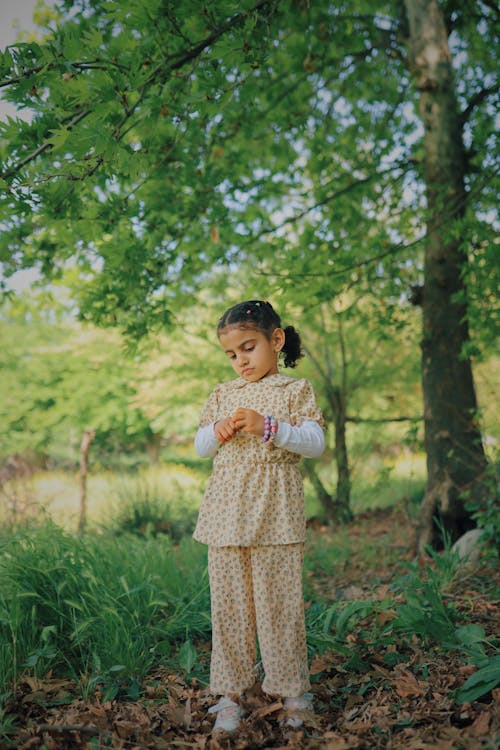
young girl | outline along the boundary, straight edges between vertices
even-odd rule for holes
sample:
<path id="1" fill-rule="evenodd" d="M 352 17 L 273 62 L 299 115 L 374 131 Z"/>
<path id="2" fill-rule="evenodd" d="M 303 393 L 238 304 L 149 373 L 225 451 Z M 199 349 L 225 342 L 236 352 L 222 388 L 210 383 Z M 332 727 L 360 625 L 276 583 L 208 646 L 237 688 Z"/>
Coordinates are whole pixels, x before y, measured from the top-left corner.
<path id="1" fill-rule="evenodd" d="M 236 699 L 255 682 L 256 634 L 258 638 L 265 676 L 262 691 L 283 696 L 288 725 L 301 726 L 301 712 L 311 707 L 302 590 L 302 570 L 306 530 L 302 478 L 297 466 L 301 456 L 314 457 L 321 455 L 324 448 L 323 422 L 309 381 L 279 374 L 278 356 L 283 355 L 285 366 L 293 367 L 302 355 L 300 337 L 292 325 L 282 329 L 280 318 L 268 302 L 246 301 L 228 309 L 217 324 L 218 338 L 238 377 L 215 388 L 204 407 L 195 439 L 195 448 L 201 457 L 214 456 L 213 471 L 206 490 L 194 534 L 195 539 L 209 545 L 208 554 L 212 623 L 211 693 L 224 697 L 209 711 L 217 713 L 215 728 L 230 732 L 237 728 L 243 713 Z"/>

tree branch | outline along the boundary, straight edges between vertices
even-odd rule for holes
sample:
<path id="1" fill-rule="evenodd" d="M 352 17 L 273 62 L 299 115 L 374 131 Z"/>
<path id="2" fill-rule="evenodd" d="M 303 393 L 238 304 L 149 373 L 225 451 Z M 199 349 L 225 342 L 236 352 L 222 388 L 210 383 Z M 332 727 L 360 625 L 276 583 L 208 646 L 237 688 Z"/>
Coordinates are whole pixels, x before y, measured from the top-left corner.
<path id="1" fill-rule="evenodd" d="M 409 243 L 402 242 L 391 246 L 386 250 L 378 254 L 358 261 L 348 266 L 319 273 L 302 272 L 295 274 L 289 272 L 281 273 L 274 271 L 257 271 L 259 275 L 290 278 L 312 278 L 339 277 L 357 269 L 379 262 L 387 257 L 416 246 L 423 242 L 427 239 L 427 235 L 423 234 Z M 444 211 L 441 221 L 435 224 L 435 228 L 441 227 L 458 215 L 465 204 L 478 194 L 498 173 L 500 169 L 493 169 L 492 174 L 476 187 L 476 189 L 466 193 L 463 199 L 455 204 L 447 215 Z M 248 239 L 247 245 L 253 242 L 264 234 L 271 234 L 284 225 L 293 223 L 313 208 L 311 208 L 286 220 L 283 224 L 271 229 L 263 230 L 257 235 Z"/>
<path id="2" fill-rule="evenodd" d="M 32 161 L 45 151 L 52 147 L 52 143 L 50 141 L 46 141 L 11 168 L 4 172 L 0 172 L 0 178 L 6 179 L 14 174 L 24 166 Z M 85 108 L 75 115 L 72 120 L 65 125 L 66 129 L 70 130 L 82 120 L 89 115 L 92 110 L 88 108 Z"/>
<path id="3" fill-rule="evenodd" d="M 343 333 L 342 316 L 339 312 L 337 314 L 338 332 L 339 344 L 341 356 L 341 393 L 345 395 L 347 391 L 347 366 L 348 368 L 345 341 Z"/>
<path id="4" fill-rule="evenodd" d="M 497 18 L 500 18 L 500 10 L 497 4 L 494 0 L 479 0 L 496 14 Z"/>
<path id="5" fill-rule="evenodd" d="M 327 384 L 331 383 L 329 375 L 325 370 L 320 361 L 313 353 L 311 349 L 303 345 L 303 349 L 306 354 L 311 360 L 324 381 Z"/>
<path id="6" fill-rule="evenodd" d="M 377 424 L 399 422 L 412 421 L 423 421 L 423 416 L 411 417 L 413 416 L 405 416 L 382 418 L 367 418 L 346 416 L 346 421 L 357 424 Z"/>
<path id="7" fill-rule="evenodd" d="M 161 80 L 165 80 L 160 74 L 164 75 L 180 68 L 192 60 L 197 58 L 208 47 L 212 45 L 229 30 L 242 24 L 250 14 L 260 9 L 266 5 L 273 5 L 271 13 L 273 13 L 280 0 L 260 0 L 249 10 L 235 15 L 228 21 L 207 37 L 189 50 L 183 50 L 167 59 L 173 60 L 172 64 L 165 70 L 163 62 L 155 68 L 146 82 L 146 85 L 156 82 L 157 77 Z"/>
<path id="8" fill-rule="evenodd" d="M 374 172 L 365 177 L 354 180 L 344 187 L 330 194 L 310 206 L 298 212 L 291 217 L 272 227 L 265 227 L 259 231 L 256 235 L 252 235 L 245 244 L 252 244 L 266 234 L 272 234 L 286 226 L 295 223 L 317 209 L 329 203 L 359 187 L 378 178 L 382 175 L 402 168 L 400 164 L 396 164 L 386 169 L 379 172 Z"/>
<path id="9" fill-rule="evenodd" d="M 473 96 L 468 105 L 459 116 L 460 125 L 463 126 L 468 120 L 474 109 L 480 105 L 489 95 L 497 92 L 500 88 L 500 84 L 499 83 L 483 89 L 479 91 Z"/>
<path id="10" fill-rule="evenodd" d="M 35 75 L 42 71 L 50 71 L 62 67 L 61 60 L 56 61 L 25 70 L 22 74 L 11 78 L 0 80 L 0 88 L 6 87 L 18 83 Z M 86 70 L 90 69 L 107 70 L 110 66 L 118 69 L 125 73 L 129 72 L 128 68 L 116 62 L 110 60 L 102 61 L 97 59 L 90 61 L 68 61 L 67 64 L 72 68 L 79 70 Z M 65 66 L 64 70 L 67 71 Z"/>

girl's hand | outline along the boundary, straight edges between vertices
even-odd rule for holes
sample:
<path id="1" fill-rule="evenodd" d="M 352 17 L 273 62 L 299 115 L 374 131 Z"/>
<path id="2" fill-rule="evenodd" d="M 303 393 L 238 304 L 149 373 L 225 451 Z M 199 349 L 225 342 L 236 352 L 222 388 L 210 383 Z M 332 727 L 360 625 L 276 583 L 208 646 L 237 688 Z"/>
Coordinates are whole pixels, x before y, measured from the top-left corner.
<path id="1" fill-rule="evenodd" d="M 264 416 L 255 411 L 250 409 L 238 408 L 233 415 L 233 422 L 236 429 L 240 430 L 240 429 L 247 433 L 258 436 L 264 436 Z"/>
<path id="2" fill-rule="evenodd" d="M 236 428 L 232 417 L 228 417 L 215 423 L 214 427 L 214 431 L 217 438 L 222 443 L 226 442 L 232 438 L 237 431 L 238 428 Z"/>

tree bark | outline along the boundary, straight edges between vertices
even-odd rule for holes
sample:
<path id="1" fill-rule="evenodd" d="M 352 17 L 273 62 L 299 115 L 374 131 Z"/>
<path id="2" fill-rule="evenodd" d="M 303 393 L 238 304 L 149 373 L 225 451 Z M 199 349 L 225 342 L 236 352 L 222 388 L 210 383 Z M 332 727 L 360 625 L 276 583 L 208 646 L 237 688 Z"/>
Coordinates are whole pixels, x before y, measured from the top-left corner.
<path id="1" fill-rule="evenodd" d="M 341 387 L 337 393 L 337 408 L 335 419 L 335 452 L 338 472 L 337 491 L 337 505 L 344 521 L 352 519 L 352 513 L 350 507 L 351 484 L 346 437 L 347 409 L 347 357 L 343 329 L 342 316 L 337 314 L 337 325 L 341 359 Z"/>
<path id="2" fill-rule="evenodd" d="M 162 437 L 162 433 L 150 432 L 152 433 L 148 436 L 148 440 L 146 446 L 146 450 L 148 457 L 150 463 L 154 465 L 159 465 L 160 450 Z"/>
<path id="3" fill-rule="evenodd" d="M 88 458 L 91 444 L 95 436 L 95 431 L 88 429 L 84 431 L 80 448 L 80 511 L 78 527 L 78 534 L 82 536 L 86 525 L 87 507 L 87 484 L 88 462 Z"/>
<path id="4" fill-rule="evenodd" d="M 343 521 L 349 521 L 352 517 L 352 513 L 350 507 L 350 492 L 351 486 L 346 437 L 346 423 L 347 419 L 346 410 L 346 400 L 344 388 L 335 387 L 330 384 L 327 387 L 327 396 L 333 417 L 335 434 L 335 457 L 337 469 L 337 483 L 335 503 L 335 512 L 338 518 Z"/>
<path id="5" fill-rule="evenodd" d="M 338 520 L 335 508 L 335 500 L 325 487 L 317 473 L 315 468 L 313 459 L 306 458 L 302 462 L 303 472 L 309 479 L 321 504 L 326 520 L 330 523 Z"/>
<path id="6" fill-rule="evenodd" d="M 470 359 L 463 354 L 469 338 L 466 293 L 461 271 L 467 260 L 457 225 L 464 214 L 467 198 L 464 180 L 466 168 L 460 118 L 455 93 L 450 52 L 444 18 L 437 0 L 404 0 L 408 18 L 409 38 L 409 63 L 420 94 L 419 108 L 424 127 L 424 173 L 427 201 L 427 230 L 425 246 L 423 308 L 422 378 L 424 405 L 425 440 L 428 476 L 417 546 L 422 553 L 427 544 L 439 545 L 439 533 L 435 521 L 436 515 L 453 542 L 474 525 L 464 503 L 464 493 L 481 496 L 486 461 L 477 420 L 477 405 Z"/>

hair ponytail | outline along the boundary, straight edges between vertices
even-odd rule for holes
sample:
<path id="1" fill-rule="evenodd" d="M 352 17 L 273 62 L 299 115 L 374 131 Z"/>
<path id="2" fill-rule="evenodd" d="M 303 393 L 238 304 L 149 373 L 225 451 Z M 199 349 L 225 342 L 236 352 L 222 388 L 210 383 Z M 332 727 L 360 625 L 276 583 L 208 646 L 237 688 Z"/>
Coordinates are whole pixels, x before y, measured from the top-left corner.
<path id="1" fill-rule="evenodd" d="M 292 326 L 288 326 L 284 328 L 285 338 L 285 342 L 281 353 L 283 356 L 285 367 L 288 367 L 292 368 L 296 366 L 298 360 L 304 356 L 302 349 L 300 336 L 297 330 Z"/>

